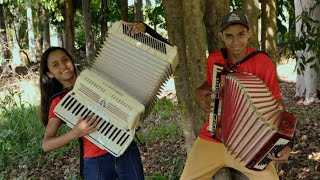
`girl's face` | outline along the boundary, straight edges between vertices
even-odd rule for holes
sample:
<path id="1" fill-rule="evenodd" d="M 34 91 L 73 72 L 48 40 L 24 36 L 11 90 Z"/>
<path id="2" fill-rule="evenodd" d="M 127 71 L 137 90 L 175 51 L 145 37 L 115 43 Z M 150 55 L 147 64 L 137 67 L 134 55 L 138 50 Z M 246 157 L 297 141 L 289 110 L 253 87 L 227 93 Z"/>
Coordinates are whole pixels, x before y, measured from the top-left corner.
<path id="1" fill-rule="evenodd" d="M 55 78 L 65 87 L 69 87 L 74 85 L 76 78 L 75 68 L 72 61 L 67 55 L 66 53 L 61 50 L 58 50 L 51 52 L 48 57 L 48 63 L 47 61 L 49 72 L 48 71 L 47 74 L 50 78 Z"/>

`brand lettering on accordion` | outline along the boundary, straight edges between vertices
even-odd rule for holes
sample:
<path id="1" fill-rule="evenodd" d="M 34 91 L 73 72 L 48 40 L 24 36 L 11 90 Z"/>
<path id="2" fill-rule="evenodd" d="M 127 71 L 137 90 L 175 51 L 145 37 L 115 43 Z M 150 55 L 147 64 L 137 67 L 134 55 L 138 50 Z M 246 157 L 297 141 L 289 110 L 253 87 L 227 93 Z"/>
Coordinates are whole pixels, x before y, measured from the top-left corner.
<path id="1" fill-rule="evenodd" d="M 230 73 L 221 75 L 220 90 L 224 89 L 220 96 L 221 114 L 219 118 L 221 122 L 221 127 L 220 136 L 216 136 L 216 139 L 221 140 L 227 148 L 230 153 L 244 162 L 247 168 L 255 170 L 263 170 L 265 167 L 271 160 L 267 157 L 269 153 L 278 153 L 293 137 L 297 122 L 296 117 L 287 112 L 284 112 L 278 108 L 278 104 L 262 80 L 253 75 L 245 73 Z M 210 118 L 209 121 L 216 122 L 215 118 Z M 213 125 L 212 127 L 218 129 L 217 125 Z"/>
<path id="2" fill-rule="evenodd" d="M 80 116 L 85 117 L 92 113 L 96 116 L 98 122 L 97 126 L 99 130 L 86 136 L 93 143 L 103 149 L 105 149 L 116 157 L 121 156 L 133 140 L 136 129 L 150 112 L 154 105 L 161 90 L 161 86 L 168 80 L 178 63 L 177 49 L 154 38 L 144 33 L 139 33 L 133 36 L 127 33 L 128 26 L 121 22 L 117 22 L 112 25 L 108 32 L 108 36 L 92 66 L 82 71 L 76 81 L 74 88 L 67 94 L 64 97 L 54 110 L 55 114 L 64 121 L 71 127 L 74 127 Z"/>

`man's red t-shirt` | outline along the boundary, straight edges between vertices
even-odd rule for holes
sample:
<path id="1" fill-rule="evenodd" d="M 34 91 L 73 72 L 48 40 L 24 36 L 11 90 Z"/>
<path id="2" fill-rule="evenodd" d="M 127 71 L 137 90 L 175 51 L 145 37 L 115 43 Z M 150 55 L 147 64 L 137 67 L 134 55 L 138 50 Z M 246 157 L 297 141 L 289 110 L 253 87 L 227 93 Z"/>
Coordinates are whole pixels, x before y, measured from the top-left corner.
<path id="1" fill-rule="evenodd" d="M 87 158 L 92 157 L 96 157 L 107 153 L 107 151 L 102 149 L 95 145 L 86 138 L 84 137 L 82 137 L 84 150 L 84 157 Z M 56 106 L 62 99 L 66 93 L 64 93 L 58 96 L 53 99 L 50 106 L 48 118 L 49 120 L 52 118 L 58 118 L 54 113 L 53 111 Z"/>
<path id="2" fill-rule="evenodd" d="M 280 99 L 281 97 L 280 91 L 276 74 L 276 70 L 274 65 L 269 57 L 263 53 L 259 53 L 242 64 L 234 69 L 235 71 L 240 72 L 246 72 L 255 75 L 263 80 L 266 85 L 269 89 L 272 94 L 276 99 Z M 213 68 L 214 64 L 224 65 L 226 64 L 222 54 L 220 50 L 219 50 L 210 54 L 207 60 L 207 81 L 210 86 L 212 85 L 212 80 Z M 208 118 L 203 127 L 199 133 L 199 137 L 215 142 L 220 142 L 220 141 L 213 139 L 211 132 L 207 130 L 209 124 L 209 120 Z M 248 55 L 255 50 L 252 48 L 248 48 L 247 55 Z M 230 62 L 229 62 L 231 67 L 234 65 Z"/>

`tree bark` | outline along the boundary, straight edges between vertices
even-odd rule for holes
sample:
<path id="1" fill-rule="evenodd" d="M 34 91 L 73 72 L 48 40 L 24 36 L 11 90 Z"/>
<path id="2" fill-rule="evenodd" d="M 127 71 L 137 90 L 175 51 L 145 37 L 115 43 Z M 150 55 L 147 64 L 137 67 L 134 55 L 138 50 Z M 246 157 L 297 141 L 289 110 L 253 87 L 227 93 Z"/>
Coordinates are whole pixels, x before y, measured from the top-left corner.
<path id="1" fill-rule="evenodd" d="M 30 62 L 36 62 L 36 56 L 35 39 L 33 23 L 32 9 L 31 8 L 30 0 L 27 0 L 27 18 L 28 30 L 28 34 L 29 46 Z"/>
<path id="2" fill-rule="evenodd" d="M 172 44 L 178 47 L 178 52 L 179 62 L 174 74 L 175 86 L 176 91 L 178 100 L 178 106 L 180 111 L 181 117 L 180 123 L 182 127 L 186 144 L 187 153 L 190 150 L 195 139 L 195 135 L 193 127 L 193 122 L 192 118 L 193 106 L 192 100 L 190 100 L 191 94 L 191 89 L 190 76 L 187 60 L 186 46 L 185 42 L 184 27 L 183 14 L 182 5 L 181 1 L 163 0 L 164 11 L 165 15 L 168 32 L 169 39 Z"/>
<path id="3" fill-rule="evenodd" d="M 7 33 L 6 31 L 5 20 L 3 4 L 0 4 L 0 45 L 1 43 L 0 50 L 0 57 L 2 57 L 5 59 L 2 59 L 7 61 L 10 57 L 10 51 L 8 45 Z"/>
<path id="4" fill-rule="evenodd" d="M 36 60 L 40 62 L 41 57 L 43 49 L 42 50 L 43 46 L 43 29 L 45 21 L 43 17 L 44 17 L 43 10 L 44 9 L 40 3 L 38 3 L 37 6 L 37 13 L 39 18 L 38 21 L 38 25 L 36 27 L 37 31 L 36 36 Z"/>
<path id="5" fill-rule="evenodd" d="M 264 0 L 262 0 L 261 3 L 261 25 L 261 48 L 262 50 L 267 52 L 275 65 L 276 65 L 277 61 L 277 50 L 276 46 L 277 42 L 277 26 L 276 21 L 277 23 L 276 5 L 276 1 Z"/>
<path id="6" fill-rule="evenodd" d="M 107 0 L 101 0 L 100 11 L 101 15 L 100 13 L 100 26 L 101 31 L 100 44 L 102 44 L 105 39 L 107 30 L 107 16 L 106 18 L 107 14 Z"/>
<path id="7" fill-rule="evenodd" d="M 313 51 L 308 50 L 310 45 L 307 42 L 306 49 L 296 51 L 297 65 L 298 72 L 296 83 L 296 92 L 295 97 L 304 98 L 304 105 L 308 105 L 314 102 L 317 98 L 317 90 L 320 91 L 320 72 L 316 72 L 311 66 L 315 63 L 319 63 L 319 59 Z M 304 11 L 309 12 L 311 7 L 315 6 L 316 0 L 307 0 L 303 1 L 299 0 L 295 0 L 295 13 L 296 17 L 300 17 Z M 306 31 L 307 26 L 304 26 L 304 29 L 301 29 L 302 24 L 302 20 L 299 18 L 297 18 L 296 25 L 296 37 L 298 38 L 302 36 Z M 316 9 L 310 14 L 312 19 L 320 21 L 320 6 L 318 3 Z M 308 59 L 312 57 L 316 57 L 316 60 L 310 63 L 305 64 L 305 68 L 301 69 L 300 63 L 304 64 L 303 63 L 303 59 Z M 310 28 L 315 27 L 312 24 Z"/>
<path id="8" fill-rule="evenodd" d="M 259 1 L 260 0 L 243 0 L 243 11 L 246 15 L 249 21 L 250 29 L 251 33 L 251 37 L 249 41 L 249 45 L 257 49 L 260 49 L 259 42 L 259 32 L 258 34 L 259 26 L 259 22 L 258 24 L 260 14 Z"/>
<path id="9" fill-rule="evenodd" d="M 205 44 L 206 40 L 205 29 L 203 21 L 204 15 L 203 10 L 202 12 L 203 6 L 203 1 L 183 0 L 182 9 L 183 7 L 184 27 L 185 41 L 186 47 L 187 61 L 187 65 L 189 69 L 190 87 L 191 95 L 188 99 L 192 99 L 193 103 L 193 109 L 192 107 L 193 112 L 192 116 L 194 128 L 194 132 L 197 133 L 202 127 L 206 117 L 196 104 L 194 100 L 194 92 L 195 88 L 201 86 L 206 79 L 206 48 Z"/>
<path id="10" fill-rule="evenodd" d="M 144 21 L 142 7 L 142 0 L 134 0 L 135 14 L 135 21 L 139 21 L 143 22 Z"/>
<path id="11" fill-rule="evenodd" d="M 227 14 L 230 10 L 230 4 L 229 0 L 205 0 L 206 4 L 205 6 L 205 10 L 204 21 L 206 29 L 208 44 L 208 52 L 210 53 L 223 47 L 224 47 L 223 41 L 222 40 L 219 36 L 221 20 L 223 15 Z"/>
<path id="12" fill-rule="evenodd" d="M 121 5 L 120 3 L 121 9 L 121 20 L 126 21 L 128 21 L 128 0 L 120 0 L 121 2 L 120 1 Z"/>
<path id="13" fill-rule="evenodd" d="M 43 25 L 43 47 L 44 49 L 48 49 L 50 46 L 50 18 L 48 13 L 43 7 L 42 11 L 43 17 L 44 18 Z"/>
<path id="14" fill-rule="evenodd" d="M 94 38 L 93 36 L 91 24 L 91 15 L 90 17 L 89 7 L 90 5 L 88 0 L 82 0 L 82 5 L 84 20 L 85 39 L 86 45 L 86 55 L 87 61 L 88 63 L 92 62 L 95 56 Z"/>
<path id="15" fill-rule="evenodd" d="M 65 34 L 64 39 L 65 47 L 69 53 L 70 53 L 73 58 L 74 60 L 76 56 L 75 53 L 75 46 L 74 48 L 75 43 L 74 24 L 74 20 L 73 9 L 72 0 L 66 0 L 64 1 L 65 15 L 65 23 L 64 32 Z"/>

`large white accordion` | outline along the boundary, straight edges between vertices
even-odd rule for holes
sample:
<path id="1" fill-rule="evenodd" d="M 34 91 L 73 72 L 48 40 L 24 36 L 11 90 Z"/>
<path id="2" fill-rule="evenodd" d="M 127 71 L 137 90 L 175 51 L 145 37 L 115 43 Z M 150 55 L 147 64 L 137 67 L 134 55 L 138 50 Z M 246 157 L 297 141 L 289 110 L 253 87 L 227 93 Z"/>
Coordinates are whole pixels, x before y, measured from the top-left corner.
<path id="1" fill-rule="evenodd" d="M 128 26 L 119 21 L 113 24 L 109 30 L 107 38 L 91 67 L 81 72 L 76 81 L 75 85 L 71 91 L 67 93 L 54 109 L 54 113 L 71 127 L 74 127 L 80 116 L 85 117 L 93 112 L 97 118 L 99 130 L 86 136 L 89 140 L 99 147 L 106 150 L 117 157 L 123 154 L 134 138 L 136 129 L 151 110 L 163 85 L 168 79 L 173 72 L 178 62 L 177 49 L 144 33 L 139 33 L 132 36 L 127 32 Z"/>
<path id="2" fill-rule="evenodd" d="M 223 68 L 215 64 L 212 85 L 214 96 L 214 111 L 210 114 L 208 130 L 212 132 L 213 137 L 222 141 L 230 153 L 244 162 L 247 168 L 255 170 L 263 170 L 267 164 L 271 161 L 268 157 L 268 154 L 273 153 L 277 154 L 293 137 L 297 121 L 293 115 L 278 108 L 278 104 L 266 85 L 260 78 L 251 74 L 235 72 L 236 73 L 224 73 Z"/>

